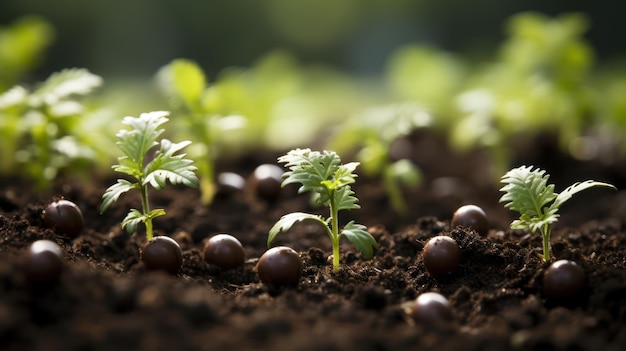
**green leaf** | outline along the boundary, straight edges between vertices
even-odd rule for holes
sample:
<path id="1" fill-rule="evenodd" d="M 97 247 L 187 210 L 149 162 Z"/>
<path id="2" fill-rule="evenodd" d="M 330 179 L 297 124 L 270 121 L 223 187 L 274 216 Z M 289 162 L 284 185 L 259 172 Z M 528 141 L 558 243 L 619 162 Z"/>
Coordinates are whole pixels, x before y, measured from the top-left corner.
<path id="1" fill-rule="evenodd" d="M 129 182 L 129 181 L 122 179 L 118 179 L 116 183 L 109 187 L 105 192 L 103 196 L 103 201 L 101 205 L 100 212 L 101 214 L 105 212 L 108 207 L 119 198 L 120 195 L 130 190 L 135 188 L 139 188 L 138 184 Z"/>
<path id="2" fill-rule="evenodd" d="M 590 180 L 579 182 L 573 184 L 564 190 L 563 192 L 559 193 L 554 202 L 550 207 L 550 209 L 557 209 L 564 203 L 568 200 L 575 194 L 589 188 L 599 186 L 604 187 L 608 187 L 617 190 L 617 188 L 611 184 Z"/>
<path id="3" fill-rule="evenodd" d="M 168 121 L 169 112 L 163 111 L 155 111 L 153 112 L 143 113 L 138 117 L 128 116 L 123 119 L 122 123 L 131 127 L 131 130 L 121 130 L 117 133 L 117 137 L 121 140 L 117 142 L 118 147 L 123 151 L 126 156 L 136 164 L 138 168 L 142 167 L 143 160 L 148 151 L 154 146 L 158 144 L 157 139 L 164 131 L 164 129 L 158 129 L 159 126 Z"/>
<path id="4" fill-rule="evenodd" d="M 102 78 L 92 73 L 85 69 L 67 69 L 54 73 L 34 91 L 31 97 L 32 102 L 36 107 L 42 104 L 51 105 L 55 105 L 61 100 L 73 95 L 86 95 L 90 93 L 96 88 L 102 85 Z"/>
<path id="5" fill-rule="evenodd" d="M 394 179 L 398 180 L 403 183 L 410 186 L 416 186 L 420 183 L 421 179 L 421 173 L 418 167 L 408 159 L 401 159 L 389 165 L 389 166 L 385 172 L 389 172 L 389 176 Z"/>
<path id="6" fill-rule="evenodd" d="M 145 216 L 139 211 L 135 209 L 131 209 L 129 213 L 127 215 L 122 222 L 122 228 L 126 230 L 128 234 L 135 232 L 137 227 L 139 223 L 144 222 L 145 222 L 146 216 Z"/>
<path id="7" fill-rule="evenodd" d="M 164 189 L 167 179 L 173 184 L 183 184 L 190 187 L 198 187 L 198 179 L 194 172 L 198 169 L 193 164 L 193 160 L 184 159 L 185 154 L 173 155 L 178 151 L 182 149 L 191 143 L 190 141 L 185 141 L 178 143 L 174 143 L 164 138 L 161 142 L 161 147 L 156 156 L 145 168 L 145 176 L 143 184 L 150 184 L 156 189 Z"/>
<path id="8" fill-rule="evenodd" d="M 268 248 L 276 236 L 281 232 L 285 232 L 289 230 L 295 223 L 307 219 L 314 220 L 323 224 L 327 231 L 329 231 L 327 223 L 323 220 L 321 216 L 305 213 L 299 212 L 295 212 L 282 216 L 274 225 L 270 230 L 267 242 Z"/>
<path id="9" fill-rule="evenodd" d="M 153 219 L 160 216 L 165 215 L 165 210 L 161 209 L 154 209 L 149 212 L 145 214 L 135 209 L 131 209 L 127 215 L 122 222 L 122 228 L 125 228 L 129 234 L 135 232 L 137 227 L 139 223 L 144 223 L 149 219 Z"/>
<path id="10" fill-rule="evenodd" d="M 347 210 L 358 209 L 361 207 L 357 204 L 358 200 L 354 195 L 354 193 L 349 186 L 345 186 L 334 191 L 333 196 L 335 199 L 335 205 L 338 211 L 343 210 Z"/>
<path id="11" fill-rule="evenodd" d="M 537 169 L 533 171 L 532 167 L 521 166 L 506 173 L 502 178 L 501 182 L 507 184 L 499 190 L 506 193 L 500 198 L 500 202 L 505 202 L 505 207 L 518 212 L 523 215 L 521 219 L 522 223 L 545 220 L 555 215 L 555 213 L 549 212 L 544 212 L 544 208 L 558 196 L 554 192 L 554 185 L 548 185 L 547 182 L 549 177 L 544 170 Z"/>
<path id="12" fill-rule="evenodd" d="M 186 105 L 192 108 L 200 103 L 203 92 L 206 86 L 206 78 L 201 68 L 193 61 L 182 59 L 178 59 L 171 62 L 169 66 L 171 77 L 172 90 Z"/>
<path id="13" fill-rule="evenodd" d="M 368 259 L 372 258 L 374 253 L 374 248 L 378 247 L 375 239 L 372 235 L 367 232 L 367 227 L 359 224 L 355 224 L 354 221 L 351 221 L 347 224 L 346 224 L 340 234 L 340 236 L 345 236 L 355 247 L 358 251 L 362 252 L 365 258 Z"/>
<path id="14" fill-rule="evenodd" d="M 340 158 L 336 153 L 329 151 L 320 152 L 312 150 L 308 149 L 297 149 L 289 151 L 286 155 L 279 157 L 278 161 L 285 164 L 290 170 L 284 174 L 283 186 L 293 183 L 301 183 L 302 185 L 299 190 L 299 193 L 310 191 L 321 193 L 325 192 L 327 188 L 322 185 L 322 182 L 329 179 L 338 169 L 340 162 Z"/>

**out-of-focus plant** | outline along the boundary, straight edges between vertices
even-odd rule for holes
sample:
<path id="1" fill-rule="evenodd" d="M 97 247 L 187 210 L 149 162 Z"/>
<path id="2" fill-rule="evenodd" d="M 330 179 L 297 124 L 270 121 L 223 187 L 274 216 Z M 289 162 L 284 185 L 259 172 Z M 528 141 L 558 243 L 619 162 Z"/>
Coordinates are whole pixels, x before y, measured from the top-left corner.
<path id="1" fill-rule="evenodd" d="M 20 85 L 14 87 L 0 95 L 0 150 L 1 154 L 0 173 L 5 175 L 20 172 L 43 188 L 58 175 L 59 171 L 65 168 L 74 168 L 91 161 L 101 152 L 106 152 L 106 146 L 94 141 L 98 139 L 97 132 L 90 128 L 89 108 L 78 98 L 87 95 L 102 84 L 102 79 L 84 69 L 68 69 L 53 74 L 45 81 L 39 84 L 31 91 Z"/>
<path id="2" fill-rule="evenodd" d="M 387 66 L 386 78 L 395 99 L 418 102 L 439 117 L 434 123 L 445 128 L 450 121 L 446 119 L 451 116 L 453 110 L 449 101 L 462 87 L 466 74 L 466 64 L 459 56 L 428 46 L 413 44 L 398 49 L 391 57 Z"/>
<path id="3" fill-rule="evenodd" d="M 54 35 L 53 29 L 49 23 L 39 17 L 31 16 L 18 19 L 9 26 L 4 28 L 0 27 L 0 92 L 3 92 L 15 85 L 22 79 L 23 75 L 33 69 L 39 64 L 45 50 L 52 42 Z"/>
<path id="4" fill-rule="evenodd" d="M 184 59 L 178 59 L 173 61 L 159 71 L 158 76 L 159 85 L 170 98 L 171 103 L 175 109 L 180 112 L 176 120 L 178 131 L 193 141 L 192 147 L 188 148 L 189 157 L 195 161 L 200 179 L 201 199 L 203 203 L 207 204 L 211 202 L 216 192 L 214 163 L 218 152 L 218 141 L 228 138 L 225 135 L 234 130 L 242 127 L 246 122 L 245 118 L 239 115 L 221 115 L 215 105 L 213 90 L 207 86 L 207 80 L 203 71 L 195 62 Z"/>
<path id="5" fill-rule="evenodd" d="M 508 23 L 509 39 L 501 46 L 498 60 L 487 65 L 469 80 L 468 88 L 456 98 L 460 114 L 458 122 L 453 125 L 450 136 L 452 144 L 460 149 L 467 149 L 471 147 L 488 147 L 494 152 L 495 174 L 501 174 L 507 167 L 507 144 L 516 135 L 531 134 L 543 131 L 553 131 L 559 138 L 562 146 L 566 149 L 570 141 L 581 134 L 588 121 L 592 105 L 592 96 L 588 82 L 593 60 L 593 49 L 582 39 L 588 24 L 583 14 L 565 14 L 555 18 L 536 13 L 521 13 L 511 18 Z"/>
<path id="6" fill-rule="evenodd" d="M 346 121 L 337 133 L 332 137 L 329 148 L 341 153 L 358 150 L 356 157 L 366 175 L 376 177 L 381 177 L 393 208 L 399 214 L 406 215 L 407 207 L 402 192 L 401 185 L 416 187 L 419 183 L 421 178 L 421 170 L 408 158 L 393 160 L 390 154 L 392 143 L 402 137 L 407 136 L 417 128 L 430 126 L 432 122 L 432 117 L 421 105 L 414 103 L 403 103 L 370 108 Z"/>

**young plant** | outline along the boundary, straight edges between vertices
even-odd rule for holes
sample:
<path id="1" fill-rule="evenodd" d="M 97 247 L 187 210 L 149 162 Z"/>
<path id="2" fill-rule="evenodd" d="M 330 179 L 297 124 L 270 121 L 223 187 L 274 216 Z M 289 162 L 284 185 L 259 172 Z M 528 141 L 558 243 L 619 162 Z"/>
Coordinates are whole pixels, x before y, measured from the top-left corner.
<path id="1" fill-rule="evenodd" d="M 505 207 L 520 213 L 520 218 L 511 222 L 511 229 L 528 229 L 532 232 L 540 232 L 543 240 L 543 260 L 547 263 L 550 259 L 550 243 L 551 225 L 559 220 L 558 209 L 576 193 L 595 186 L 609 187 L 615 189 L 611 184 L 589 180 L 582 182 L 577 182 L 570 186 L 560 193 L 554 193 L 554 184 L 547 184 L 549 176 L 544 170 L 535 169 L 531 166 L 522 166 L 508 171 L 501 179 L 501 183 L 507 184 L 499 190 L 506 193 L 499 200 L 505 203 Z"/>
<path id="2" fill-rule="evenodd" d="M 89 95 L 102 84 L 102 78 L 84 69 L 67 69 L 53 74 L 43 82 L 39 84 L 31 91 L 20 85 L 16 86 L 0 95 L 0 174 L 17 174 L 23 172 L 41 188 L 46 188 L 62 169 L 73 169 L 91 163 L 101 154 L 106 153 L 93 140 L 94 136 L 93 129 L 86 127 L 90 112 L 88 108 L 78 97 Z"/>
<path id="3" fill-rule="evenodd" d="M 277 235 L 282 231 L 287 231 L 297 222 L 304 220 L 313 220 L 322 224 L 331 240 L 333 249 L 333 266 L 336 272 L 340 267 L 339 244 L 341 236 L 347 237 L 349 241 L 353 243 L 358 251 L 362 252 L 367 259 L 373 257 L 373 250 L 377 245 L 376 240 L 366 231 L 366 227 L 351 221 L 344 226 L 340 232 L 338 215 L 339 211 L 344 210 L 358 209 L 357 199 L 351 189 L 350 184 L 354 183 L 357 175 L 353 173 L 359 163 L 353 162 L 342 165 L 339 157 L 334 151 L 312 151 L 308 148 L 292 150 L 277 159 L 291 170 L 284 173 L 283 187 L 292 183 L 300 183 L 299 193 L 310 191 L 314 194 L 314 200 L 319 204 L 330 207 L 330 216 L 326 218 L 308 213 L 296 212 L 285 215 L 270 229 L 268 239 L 268 248 Z"/>
<path id="4" fill-rule="evenodd" d="M 394 160 L 390 152 L 393 143 L 400 138 L 408 135 L 417 128 L 429 126 L 431 122 L 431 117 L 419 104 L 405 103 L 373 108 L 369 109 L 347 121 L 339 133 L 335 135 L 330 145 L 333 150 L 344 153 L 353 149 L 358 149 L 357 158 L 368 176 L 381 177 L 392 207 L 396 213 L 404 216 L 407 212 L 407 205 L 402 193 L 402 185 L 413 187 L 417 186 L 421 179 L 421 171 L 409 158 Z"/>
<path id="5" fill-rule="evenodd" d="M 139 190 L 141 195 L 142 211 L 132 208 L 121 224 L 130 233 L 134 232 L 141 221 L 145 224 L 147 240 L 151 240 L 153 236 L 152 219 L 165 214 L 165 209 L 150 209 L 148 194 L 149 185 L 158 190 L 164 189 L 168 180 L 173 184 L 183 184 L 190 187 L 198 187 L 198 179 L 195 174 L 196 168 L 191 160 L 185 159 L 185 154 L 175 154 L 179 151 L 189 145 L 191 141 L 185 141 L 178 143 L 173 143 L 167 139 L 157 140 L 165 129 L 158 129 L 162 124 L 168 121 L 168 112 L 162 111 L 142 113 L 139 117 L 128 116 L 124 118 L 122 123 L 131 126 L 131 130 L 122 129 L 116 135 L 119 139 L 117 145 L 125 155 L 118 158 L 119 164 L 112 166 L 114 170 L 128 175 L 135 180 L 118 179 L 117 183 L 109 187 L 104 194 L 100 212 L 102 213 L 125 192 L 134 189 Z M 159 146 L 153 157 L 149 157 L 148 152 L 156 146 Z"/>
<path id="6" fill-rule="evenodd" d="M 195 143 L 189 150 L 189 156 L 197 166 L 200 179 L 201 201 L 205 204 L 211 203 L 217 191 L 217 187 L 215 183 L 215 160 L 218 155 L 218 143 L 225 140 L 224 136 L 245 125 L 246 119 L 239 115 L 232 114 L 224 115 L 214 107 L 214 89 L 208 86 L 206 77 L 202 69 L 193 61 L 182 59 L 176 59 L 161 69 L 157 75 L 160 87 L 170 99 L 172 106 L 181 112 L 177 121 L 184 136 L 192 139 Z"/>

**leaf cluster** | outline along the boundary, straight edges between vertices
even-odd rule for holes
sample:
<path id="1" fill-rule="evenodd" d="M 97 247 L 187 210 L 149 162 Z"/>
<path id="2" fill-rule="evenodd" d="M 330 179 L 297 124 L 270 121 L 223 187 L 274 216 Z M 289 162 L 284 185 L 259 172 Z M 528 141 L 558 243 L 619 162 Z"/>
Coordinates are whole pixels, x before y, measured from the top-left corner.
<path id="1" fill-rule="evenodd" d="M 168 121 L 169 112 L 161 111 L 143 113 L 138 117 L 127 116 L 121 121 L 132 129 L 122 129 L 117 134 L 118 140 L 117 145 L 125 155 L 118 158 L 119 164 L 113 166 L 113 170 L 130 176 L 134 180 L 118 179 L 116 183 L 109 187 L 104 194 L 100 211 L 103 212 L 124 193 L 133 189 L 141 190 L 144 195 L 144 212 L 132 209 L 121 225 L 131 232 L 135 230 L 138 223 L 165 214 L 163 209 L 148 210 L 147 197 L 147 189 L 148 185 L 158 190 L 165 188 L 167 181 L 173 184 L 181 184 L 191 187 L 198 187 L 198 179 L 195 174 L 197 168 L 193 165 L 193 161 L 185 158 L 185 154 L 176 154 L 191 143 L 188 141 L 174 143 L 166 139 L 158 140 L 165 130 L 159 127 Z M 149 151 L 158 146 L 152 158 L 148 160 Z"/>
<path id="2" fill-rule="evenodd" d="M 554 193 L 555 186 L 548 183 L 549 176 L 545 170 L 535 169 L 531 166 L 522 166 L 511 170 L 502 177 L 502 183 L 507 184 L 499 189 L 505 193 L 499 201 L 505 203 L 505 207 L 520 213 L 520 218 L 512 222 L 511 229 L 529 229 L 534 232 L 542 231 L 558 220 L 558 209 L 575 194 L 589 188 L 596 186 L 601 186 L 615 188 L 613 185 L 601 182 L 590 180 L 573 184 L 560 193 Z"/>
<path id="3" fill-rule="evenodd" d="M 287 231 L 297 222 L 307 219 L 317 221 L 323 225 L 337 250 L 340 237 L 344 236 L 355 245 L 356 249 L 364 254 L 365 258 L 372 258 L 373 250 L 377 245 L 375 239 L 366 231 L 366 227 L 351 221 L 344 226 L 340 232 L 337 226 L 339 210 L 350 210 L 359 208 L 358 201 L 349 185 L 354 183 L 357 176 L 354 172 L 359 163 L 354 161 L 343 165 L 338 155 L 332 151 L 312 151 L 308 148 L 291 150 L 286 155 L 279 157 L 278 161 L 288 167 L 289 171 L 285 172 L 282 187 L 292 183 L 301 184 L 298 193 L 310 192 L 314 194 L 314 198 L 320 204 L 330 208 L 331 216 L 327 218 L 311 214 L 298 212 L 285 215 L 270 229 L 268 240 L 268 246 L 281 231 Z"/>
<path id="4" fill-rule="evenodd" d="M 83 102 L 78 98 L 89 95 L 103 83 L 101 78 L 85 69 L 66 69 L 51 75 L 46 81 L 40 83 L 31 91 L 21 85 L 17 85 L 0 95 L 0 143 L 2 154 L 1 173 L 10 173 L 18 170 L 24 172 L 39 185 L 43 187 L 56 177 L 60 170 L 95 160 L 104 153 L 90 138 L 85 128 L 90 112 Z"/>

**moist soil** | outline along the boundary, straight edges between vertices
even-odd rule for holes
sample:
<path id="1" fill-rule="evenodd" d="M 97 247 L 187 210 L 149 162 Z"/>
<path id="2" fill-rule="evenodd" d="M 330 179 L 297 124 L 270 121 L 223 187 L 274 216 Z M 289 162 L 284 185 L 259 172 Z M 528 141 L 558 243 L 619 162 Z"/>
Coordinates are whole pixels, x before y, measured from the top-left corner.
<path id="1" fill-rule="evenodd" d="M 399 216 L 391 210 L 383 188 L 375 177 L 361 176 L 353 187 L 363 208 L 341 214 L 343 224 L 352 219 L 366 226 L 379 243 L 373 260 L 364 260 L 347 241 L 342 241 L 342 268 L 335 273 L 329 261 L 330 240 L 319 226 L 305 222 L 278 236 L 274 245 L 288 245 L 300 253 L 305 266 L 297 288 L 270 287 L 261 283 L 253 267 L 266 249 L 267 231 L 283 215 L 297 210 L 325 214 L 325 210 L 312 207 L 308 195 L 298 195 L 296 186 L 284 188 L 279 199 L 270 203 L 257 197 L 251 180 L 243 191 L 221 193 L 209 207 L 200 204 L 198 189 L 174 187 L 150 194 L 153 208 L 163 207 L 168 213 L 154 222 L 157 234 L 173 237 L 183 248 L 183 269 L 176 275 L 146 270 L 139 258 L 139 249 L 146 239 L 141 231 L 128 236 L 119 226 L 129 207 L 139 208 L 135 194 L 126 193 L 102 216 L 98 210 L 104 190 L 116 180 L 114 174 L 86 179 L 60 178 L 49 190 L 37 191 L 21 180 L 4 179 L 0 188 L 0 350 L 471 350 L 626 350 L 626 252 L 625 193 L 606 189 L 588 190 L 566 204 L 552 234 L 552 259 L 574 259 L 584 270 L 587 281 L 584 291 L 567 300 L 548 299 L 542 291 L 542 275 L 547 266 L 541 259 L 541 237 L 507 227 L 515 215 L 499 204 L 498 182 L 491 175 L 486 151 L 478 150 L 463 154 L 452 153 L 438 137 L 420 131 L 409 139 L 413 146 L 409 155 L 422 169 L 425 176 L 419 188 L 404 191 L 410 207 L 407 215 Z M 547 169 L 558 192 L 576 180 L 592 179 L 611 182 L 622 189 L 625 181 L 623 162 L 576 161 L 562 154 L 545 138 L 534 139 L 513 156 L 515 165 L 532 164 Z M 67 265 L 57 284 L 30 286 L 24 278 L 22 256 L 28 244 L 40 239 L 51 239 L 62 247 Z M 462 251 L 461 266 L 455 273 L 435 278 L 425 270 L 420 253 L 426 242 L 435 235 L 448 235 L 456 239 Z M 47 203 L 61 197 L 75 202 L 83 212 L 86 226 L 79 237 L 71 240 L 43 227 L 41 212 Z M 219 232 L 236 236 L 244 245 L 247 258 L 244 266 L 226 271 L 203 262 L 202 243 Z M 415 322 L 406 310 L 420 293 L 437 291 L 449 299 L 454 315 L 452 322 L 428 324 Z M 485 209 L 490 221 L 490 233 L 484 238 L 469 229 L 449 227 L 454 210 L 464 204 L 475 204 Z M 256 153 L 218 164 L 221 171 L 233 171 L 248 177 L 259 163 L 275 163 L 280 153 Z"/>

